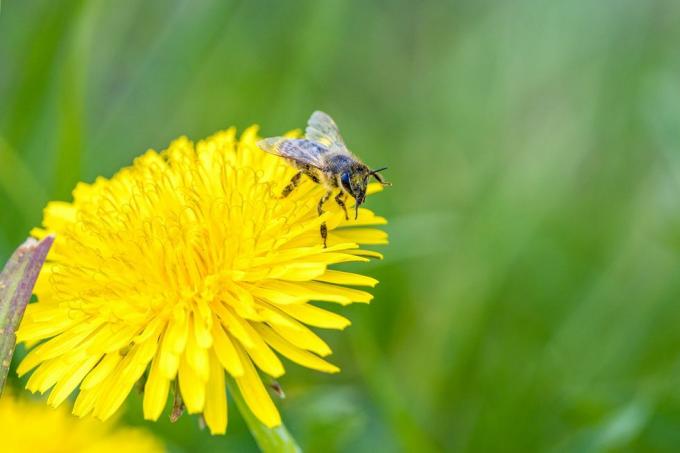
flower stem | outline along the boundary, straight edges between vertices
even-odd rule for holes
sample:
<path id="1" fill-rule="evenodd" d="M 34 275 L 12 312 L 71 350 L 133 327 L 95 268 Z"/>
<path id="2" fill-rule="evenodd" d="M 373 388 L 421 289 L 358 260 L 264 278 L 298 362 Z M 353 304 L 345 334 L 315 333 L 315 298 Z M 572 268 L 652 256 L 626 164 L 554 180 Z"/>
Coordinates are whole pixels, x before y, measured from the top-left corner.
<path id="1" fill-rule="evenodd" d="M 233 382 L 229 382 L 229 389 L 238 408 L 243 417 L 258 445 L 263 452 L 268 453 L 274 452 L 297 453 L 303 452 L 294 439 L 283 424 L 274 428 L 270 428 L 261 423 L 251 411 L 242 396 L 237 386 Z"/>
<path id="2" fill-rule="evenodd" d="M 54 240 L 54 236 L 50 235 L 39 241 L 32 238 L 27 239 L 14 253 L 6 264 L 0 276 L 0 396 L 4 387 L 16 344 L 16 331 L 21 321 L 27 305 L 30 300 L 35 283 L 49 250 Z"/>

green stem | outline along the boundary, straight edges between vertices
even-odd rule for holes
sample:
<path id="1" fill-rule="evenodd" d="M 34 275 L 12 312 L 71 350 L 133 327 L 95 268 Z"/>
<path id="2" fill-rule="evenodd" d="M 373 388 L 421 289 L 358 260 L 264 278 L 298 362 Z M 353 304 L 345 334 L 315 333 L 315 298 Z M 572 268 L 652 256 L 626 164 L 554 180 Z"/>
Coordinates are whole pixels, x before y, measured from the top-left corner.
<path id="1" fill-rule="evenodd" d="M 259 447 L 265 453 L 281 452 L 286 453 L 298 453 L 302 451 L 294 439 L 283 424 L 274 428 L 270 428 L 261 423 L 251 411 L 242 396 L 237 385 L 230 381 L 229 388 L 231 394 L 250 431 Z"/>
<path id="2" fill-rule="evenodd" d="M 31 298 L 34 285 L 50 248 L 55 238 L 50 235 L 39 242 L 32 238 L 27 239 L 14 253 L 6 264 L 0 276 L 0 396 L 4 387 L 16 344 L 16 331 L 21 321 L 27 305 Z"/>

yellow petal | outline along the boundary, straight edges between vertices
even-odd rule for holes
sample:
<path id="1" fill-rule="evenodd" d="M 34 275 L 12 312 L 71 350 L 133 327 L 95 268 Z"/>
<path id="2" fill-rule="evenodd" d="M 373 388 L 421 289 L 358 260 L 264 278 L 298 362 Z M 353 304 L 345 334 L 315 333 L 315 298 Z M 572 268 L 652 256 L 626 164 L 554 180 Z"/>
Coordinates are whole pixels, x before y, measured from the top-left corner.
<path id="1" fill-rule="evenodd" d="M 104 379 L 114 370 L 122 358 L 122 357 L 118 352 L 114 352 L 105 355 L 103 359 L 98 363 L 84 379 L 80 386 L 81 389 L 89 389 L 94 387 L 100 383 Z"/>
<path id="2" fill-rule="evenodd" d="M 262 266 L 275 267 L 275 265 L 286 265 L 300 263 L 306 264 L 319 263 L 323 263 L 331 257 L 331 252 L 339 252 L 357 248 L 356 245 L 347 244 L 343 245 L 330 246 L 324 249 L 320 244 L 318 246 L 310 247 L 300 247 L 277 250 L 273 250 L 271 253 L 264 256 L 253 258 L 251 265 L 254 267 Z M 337 253 L 333 253 L 333 256 L 341 257 L 344 255 Z"/>
<path id="3" fill-rule="evenodd" d="M 189 320 L 184 310 L 180 309 L 175 312 L 174 317 L 169 322 L 165 335 L 164 341 L 168 342 L 169 351 L 171 351 L 177 354 L 181 354 L 184 350 L 186 344 L 189 327 Z"/>
<path id="4" fill-rule="evenodd" d="M 101 420 L 105 420 L 112 416 L 122 404 L 129 394 L 134 385 L 144 372 L 147 366 L 157 349 L 157 342 L 151 340 L 141 344 L 132 346 L 128 354 L 119 363 L 114 371 L 98 386 L 107 389 L 100 396 L 95 404 L 94 415 Z"/>
<path id="5" fill-rule="evenodd" d="M 306 281 L 314 279 L 323 274 L 326 269 L 326 265 L 322 263 L 288 263 L 285 265 L 273 268 L 268 278 L 275 278 L 283 280 L 296 281 Z"/>
<path id="6" fill-rule="evenodd" d="M 262 284 L 262 288 L 287 295 L 291 298 L 298 298 L 298 301 L 316 300 L 323 301 L 336 302 L 345 305 L 355 302 L 369 302 L 373 297 L 370 293 L 350 288 L 318 282 L 310 282 L 298 283 L 279 281 L 268 281 Z M 281 300 L 277 302 L 283 305 L 287 304 Z"/>
<path id="7" fill-rule="evenodd" d="M 298 325 L 296 329 L 291 329 L 285 326 L 279 325 L 272 325 L 271 327 L 279 334 L 297 347 L 311 351 L 323 356 L 327 356 L 332 352 L 330 348 L 326 343 L 307 327 L 297 322 Z"/>
<path id="8" fill-rule="evenodd" d="M 388 223 L 386 219 L 382 217 L 376 215 L 371 211 L 364 208 L 359 208 L 359 215 L 357 219 L 352 216 L 347 220 L 343 218 L 340 219 L 339 227 L 350 227 L 364 226 L 383 225 Z"/>
<path id="9" fill-rule="evenodd" d="M 17 373 L 19 377 L 21 377 L 44 361 L 44 360 L 41 356 L 38 348 L 35 348 L 27 354 L 19 365 L 17 369 Z"/>
<path id="10" fill-rule="evenodd" d="M 374 251 L 362 249 L 356 249 L 358 250 L 353 250 L 346 252 L 353 255 L 371 257 L 369 258 L 374 258 L 382 260 L 384 257 L 381 253 Z"/>
<path id="11" fill-rule="evenodd" d="M 277 356 L 269 347 L 249 322 L 245 321 L 244 326 L 248 331 L 249 335 L 253 340 L 252 346 L 245 348 L 248 353 L 257 366 L 263 371 L 273 377 L 278 377 L 284 374 L 285 371 L 283 365 Z"/>
<path id="12" fill-rule="evenodd" d="M 160 350 L 158 359 L 159 361 L 159 368 L 164 377 L 171 380 L 175 378 L 179 365 L 179 358 L 180 354 L 174 352 L 174 341 L 176 341 L 166 330 L 160 343 Z"/>
<path id="13" fill-rule="evenodd" d="M 205 402 L 205 395 L 206 383 L 196 373 L 192 367 L 188 362 L 184 353 L 180 358 L 179 371 L 178 376 L 180 389 L 184 403 L 189 413 L 199 413 L 203 411 Z"/>
<path id="14" fill-rule="evenodd" d="M 160 331 L 165 329 L 167 324 L 167 320 L 163 317 L 154 317 L 150 321 L 143 330 L 143 332 L 132 339 L 132 342 L 137 343 L 142 343 L 146 341 L 153 336 L 157 336 Z"/>
<path id="15" fill-rule="evenodd" d="M 212 434 L 225 434 L 227 426 L 227 408 L 226 389 L 224 377 L 224 369 L 213 352 L 210 361 L 210 375 L 207 386 L 205 406 L 203 412 L 205 421 Z"/>
<path id="16" fill-rule="evenodd" d="M 253 296 L 249 291 L 243 290 L 243 293 L 239 295 L 238 290 L 231 294 L 224 294 L 223 301 L 231 310 L 233 312 L 239 317 L 250 320 L 261 320 L 257 311 Z M 237 285 L 234 285 L 235 288 L 241 286 Z"/>
<path id="17" fill-rule="evenodd" d="M 337 264 L 347 262 L 367 262 L 368 260 L 360 256 L 352 255 L 351 250 L 347 250 L 342 253 L 338 253 L 326 252 L 313 256 L 305 258 L 306 262 L 314 262 L 326 264 Z"/>
<path id="18" fill-rule="evenodd" d="M 133 383 L 134 383 L 143 375 L 147 368 L 149 363 L 155 354 L 158 348 L 158 338 L 153 337 L 144 343 L 135 345 L 131 348 L 130 352 L 126 358 L 128 361 L 120 377 Z"/>
<path id="19" fill-rule="evenodd" d="M 364 229 L 360 228 L 353 228 L 349 229 L 337 229 L 332 231 L 330 234 L 345 241 L 355 242 L 361 244 L 388 244 L 388 237 L 387 233 L 381 230 L 368 228 Z"/>
<path id="20" fill-rule="evenodd" d="M 243 373 L 243 368 L 238 355 L 232 342 L 219 323 L 213 323 L 213 349 L 221 365 L 233 376 L 241 376 Z"/>
<path id="21" fill-rule="evenodd" d="M 263 320 L 270 324 L 277 324 L 287 326 L 293 329 L 297 329 L 299 324 L 292 320 L 285 312 L 284 308 L 295 306 L 304 305 L 306 304 L 296 304 L 281 306 L 275 306 L 262 301 L 260 303 L 260 313 Z"/>
<path id="22" fill-rule="evenodd" d="M 22 322 L 17 332 L 17 343 L 34 341 L 52 337 L 63 332 L 80 321 L 77 317 L 72 318 L 61 315 L 61 310 L 59 312 L 45 322 L 37 322 L 32 320 L 31 317 L 26 316 Z M 40 304 L 29 304 L 27 309 L 33 306 L 37 306 Z"/>
<path id="23" fill-rule="evenodd" d="M 36 227 L 31 229 L 29 234 L 33 237 L 39 240 L 40 240 L 47 236 L 50 232 L 45 229 Z"/>
<path id="24" fill-rule="evenodd" d="M 119 363 L 116 368 L 108 377 L 92 390 L 97 392 L 92 410 L 94 416 L 103 421 L 110 417 L 122 403 L 129 393 L 133 384 L 121 379 L 121 375 L 126 365 L 128 357 L 124 357 Z"/>
<path id="25" fill-rule="evenodd" d="M 197 376 L 204 382 L 208 381 L 209 373 L 209 360 L 208 349 L 201 347 L 198 343 L 197 336 L 194 332 L 190 332 L 187 339 L 185 354 L 188 363 L 194 370 Z M 196 325 L 193 316 L 190 323 L 191 329 L 189 330 L 195 331 Z"/>
<path id="26" fill-rule="evenodd" d="M 252 288 L 253 294 L 260 298 L 270 302 L 271 304 L 278 305 L 284 305 L 302 303 L 308 300 L 304 295 L 290 294 L 284 291 L 268 286 L 263 285 L 261 286 Z"/>
<path id="27" fill-rule="evenodd" d="M 99 394 L 99 387 L 94 389 L 80 390 L 73 407 L 73 414 L 80 417 L 83 417 L 89 414 L 94 408 L 95 403 Z"/>
<path id="28" fill-rule="evenodd" d="M 240 346 L 236 346 L 236 348 L 244 368 L 244 372 L 243 376 L 235 378 L 237 384 L 242 395 L 248 406 L 253 413 L 262 423 L 271 428 L 280 425 L 281 421 L 279 413 L 269 395 L 252 363 Z"/>
<path id="29" fill-rule="evenodd" d="M 257 327 L 257 329 L 268 344 L 269 344 L 281 354 L 291 360 L 305 367 L 328 373 L 336 373 L 340 371 L 339 368 L 311 353 L 294 346 L 272 330 L 272 329 L 262 324 Z"/>
<path id="30" fill-rule="evenodd" d="M 349 320 L 342 316 L 324 309 L 315 306 L 308 303 L 302 304 L 288 305 L 282 308 L 286 313 L 308 325 L 322 328 L 337 329 L 341 330 L 352 324 Z"/>
<path id="31" fill-rule="evenodd" d="M 330 283 L 346 285 L 367 286 L 374 287 L 378 282 L 378 280 L 372 278 L 364 275 L 334 270 L 328 270 L 323 274 L 315 279 L 319 281 Z"/>
<path id="32" fill-rule="evenodd" d="M 241 342 L 245 347 L 254 347 L 254 339 L 251 337 L 249 329 L 247 327 L 248 322 L 237 316 L 227 307 L 221 304 L 217 304 L 214 308 L 222 323 L 227 329 L 230 334 Z"/>
<path id="33" fill-rule="evenodd" d="M 41 360 L 48 360 L 65 354 L 71 351 L 93 332 L 101 323 L 100 321 L 98 324 L 80 324 L 76 327 L 72 328 L 56 337 L 53 338 L 34 349 L 35 354 L 39 356 Z"/>
<path id="34" fill-rule="evenodd" d="M 112 332 L 111 336 L 101 345 L 103 349 L 99 352 L 106 353 L 117 351 L 129 345 L 133 338 L 137 333 L 140 327 L 133 325 L 121 327 L 116 326 L 115 328 L 108 327 Z"/>
<path id="35" fill-rule="evenodd" d="M 211 335 L 212 319 L 210 317 L 210 321 L 201 319 L 197 319 L 198 315 L 194 313 L 193 323 L 195 339 L 198 345 L 202 348 L 206 349 L 211 347 L 213 339 Z M 211 310 L 207 314 L 212 315 Z"/>
<path id="36" fill-rule="evenodd" d="M 44 211 L 44 218 L 43 223 L 49 230 L 60 230 L 65 228 L 70 224 L 76 222 L 77 209 L 70 203 L 58 201 L 53 201 L 48 203 Z"/>
<path id="37" fill-rule="evenodd" d="M 33 373 L 26 384 L 26 388 L 33 392 L 39 391 L 42 394 L 55 384 L 69 369 L 69 364 L 58 358 L 43 362 Z"/>
<path id="38" fill-rule="evenodd" d="M 147 420 L 157 420 L 165 407 L 167 402 L 170 380 L 163 375 L 160 369 L 160 365 L 159 354 L 152 361 L 151 367 L 145 385 L 144 391 L 143 406 L 144 418 Z"/>
<path id="39" fill-rule="evenodd" d="M 51 406 L 56 408 L 68 397 L 97 362 L 99 359 L 98 355 L 81 362 L 77 362 L 56 385 L 52 390 L 48 398 L 47 403 Z"/>

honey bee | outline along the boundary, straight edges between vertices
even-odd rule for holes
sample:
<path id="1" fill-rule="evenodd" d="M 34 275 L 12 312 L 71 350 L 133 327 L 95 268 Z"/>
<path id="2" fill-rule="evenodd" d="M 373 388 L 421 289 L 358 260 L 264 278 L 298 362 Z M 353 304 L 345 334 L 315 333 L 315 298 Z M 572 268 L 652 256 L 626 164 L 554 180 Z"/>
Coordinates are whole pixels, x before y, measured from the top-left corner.
<path id="1" fill-rule="evenodd" d="M 372 176 L 383 185 L 391 185 L 378 174 L 388 167 L 372 170 L 348 150 L 333 119 L 324 112 L 316 111 L 309 118 L 304 139 L 290 139 L 283 137 L 273 137 L 260 140 L 257 144 L 263 151 L 282 157 L 298 171 L 283 190 L 280 197 L 285 199 L 297 186 L 304 175 L 327 190 L 316 207 L 320 217 L 324 212 L 323 206 L 337 190 L 334 200 L 344 211 L 346 220 L 350 220 L 345 202 L 348 195 L 355 199 L 355 219 L 357 219 L 360 205 L 364 203 L 369 180 Z M 324 221 L 319 228 L 325 248 L 327 239 L 327 227 Z"/>

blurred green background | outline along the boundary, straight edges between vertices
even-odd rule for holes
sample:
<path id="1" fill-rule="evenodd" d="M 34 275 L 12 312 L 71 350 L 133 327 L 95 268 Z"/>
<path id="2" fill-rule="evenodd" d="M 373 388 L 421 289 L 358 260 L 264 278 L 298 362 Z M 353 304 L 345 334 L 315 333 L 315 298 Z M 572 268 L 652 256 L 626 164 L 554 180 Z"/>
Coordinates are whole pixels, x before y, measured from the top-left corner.
<path id="1" fill-rule="evenodd" d="M 160 149 L 182 133 L 197 140 L 229 125 L 261 124 L 264 136 L 303 126 L 311 110 L 322 109 L 334 116 L 351 148 L 371 166 L 388 165 L 393 188 L 369 200 L 369 206 L 390 219 L 391 245 L 382 249 L 387 259 L 358 268 L 380 279 L 373 305 L 345 309 L 354 324 L 345 332 L 323 332 L 344 372 L 330 377 L 292 366 L 281 381 L 288 397 L 279 403 L 290 431 L 307 451 L 678 451 L 680 444 L 680 3 L 676 1 L 360 1 L 92 1 L 4 0 L 0 14 L 0 260 L 4 261 L 40 219 L 46 201 L 69 198 L 76 181 L 111 175 L 149 147 Z M 138 394 L 128 404 L 124 420 L 156 431 L 172 451 L 251 451 L 257 448 L 231 402 L 228 436 L 212 437 L 199 429 L 195 416 L 171 425 L 165 416 L 156 424 L 143 422 Z"/>

